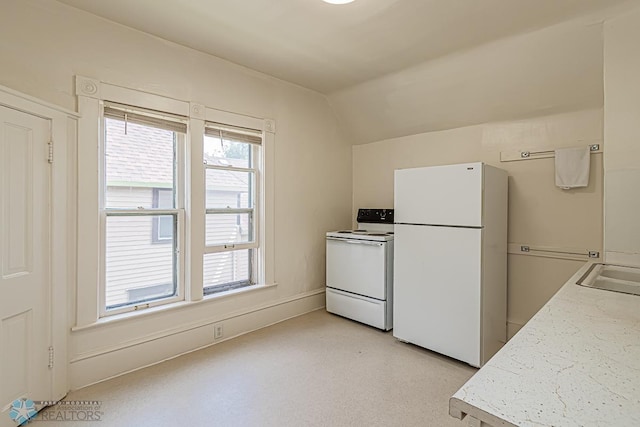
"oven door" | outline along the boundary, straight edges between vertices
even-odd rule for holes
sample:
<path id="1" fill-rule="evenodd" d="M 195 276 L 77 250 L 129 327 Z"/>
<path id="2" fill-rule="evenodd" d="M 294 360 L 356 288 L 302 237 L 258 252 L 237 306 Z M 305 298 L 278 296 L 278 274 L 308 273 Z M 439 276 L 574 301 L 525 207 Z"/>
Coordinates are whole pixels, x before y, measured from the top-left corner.
<path id="1" fill-rule="evenodd" d="M 326 243 L 326 278 L 328 287 L 381 300 L 386 300 L 387 268 L 387 243 L 383 242 L 352 239 L 344 239 L 328 237 Z"/>

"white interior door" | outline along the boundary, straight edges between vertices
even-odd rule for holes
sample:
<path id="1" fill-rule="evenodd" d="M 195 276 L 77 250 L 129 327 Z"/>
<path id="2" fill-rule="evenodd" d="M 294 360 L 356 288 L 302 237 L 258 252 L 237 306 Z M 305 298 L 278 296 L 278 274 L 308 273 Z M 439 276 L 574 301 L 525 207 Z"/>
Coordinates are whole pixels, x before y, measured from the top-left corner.
<path id="1" fill-rule="evenodd" d="M 394 286 L 394 336 L 398 338 L 476 366 L 480 366 L 481 296 L 481 246 L 482 230 L 472 228 L 395 225 Z"/>
<path id="2" fill-rule="evenodd" d="M 50 306 L 50 256 L 49 195 L 50 168 L 47 161 L 50 121 L 8 108 L 0 106 L 0 330 L 0 426 L 15 425 L 10 416 L 11 405 L 16 399 L 51 400 L 51 372 L 49 368 L 49 348 L 51 341 Z"/>

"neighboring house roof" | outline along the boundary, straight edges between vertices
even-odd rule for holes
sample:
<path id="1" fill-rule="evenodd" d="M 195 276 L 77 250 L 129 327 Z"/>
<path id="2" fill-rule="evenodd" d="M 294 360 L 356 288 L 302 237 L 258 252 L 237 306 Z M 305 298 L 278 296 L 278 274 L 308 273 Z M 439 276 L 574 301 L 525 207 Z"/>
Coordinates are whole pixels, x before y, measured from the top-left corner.
<path id="1" fill-rule="evenodd" d="M 125 122 L 118 120 L 106 119 L 106 169 L 108 186 L 145 187 L 171 188 L 173 180 L 173 132 L 127 122 L 125 131 Z M 216 170 L 207 173 L 207 186 L 228 191 L 247 192 L 247 174 L 230 171 Z M 204 160 L 210 165 L 246 167 L 246 160 L 220 157 L 212 154 L 206 154 Z"/>

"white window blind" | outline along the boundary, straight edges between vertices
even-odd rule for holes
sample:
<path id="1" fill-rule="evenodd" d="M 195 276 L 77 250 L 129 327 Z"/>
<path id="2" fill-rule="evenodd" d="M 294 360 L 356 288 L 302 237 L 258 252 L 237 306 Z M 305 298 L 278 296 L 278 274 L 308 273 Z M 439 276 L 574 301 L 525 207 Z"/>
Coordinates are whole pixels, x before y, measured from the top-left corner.
<path id="1" fill-rule="evenodd" d="M 105 103 L 104 108 L 104 117 L 123 121 L 126 123 L 132 123 L 175 132 L 183 133 L 187 132 L 187 117 L 151 110 L 112 103 Z"/>
<path id="2" fill-rule="evenodd" d="M 228 141 L 248 143 L 256 145 L 262 145 L 262 131 L 240 127 L 231 126 L 212 122 L 207 122 L 205 125 L 205 135 L 217 138 L 219 138 L 224 141 Z"/>

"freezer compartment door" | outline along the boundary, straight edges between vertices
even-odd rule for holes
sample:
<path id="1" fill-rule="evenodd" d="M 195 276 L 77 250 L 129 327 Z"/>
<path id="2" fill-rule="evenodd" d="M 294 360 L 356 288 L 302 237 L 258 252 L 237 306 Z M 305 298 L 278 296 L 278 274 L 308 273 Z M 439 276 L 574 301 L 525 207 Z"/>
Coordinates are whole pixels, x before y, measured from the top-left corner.
<path id="1" fill-rule="evenodd" d="M 482 230 L 469 228 L 396 225 L 395 230 L 394 287 L 394 336 L 401 340 L 412 343 L 465 362 L 474 366 L 480 366 L 481 344 L 481 250 Z"/>
<path id="2" fill-rule="evenodd" d="M 392 325 L 391 320 L 388 315 L 387 302 L 361 296 L 329 288 L 326 288 L 326 307 L 327 311 L 380 329 L 387 330 L 391 329 Z"/>
<path id="3" fill-rule="evenodd" d="M 326 247 L 326 286 L 337 289 L 382 300 L 386 300 L 387 269 L 386 242 L 327 238 Z"/>
<path id="4" fill-rule="evenodd" d="M 482 226 L 482 201 L 483 167 L 482 162 L 466 164 L 395 170 L 395 187 L 394 202 L 396 223 L 468 226 Z"/>

